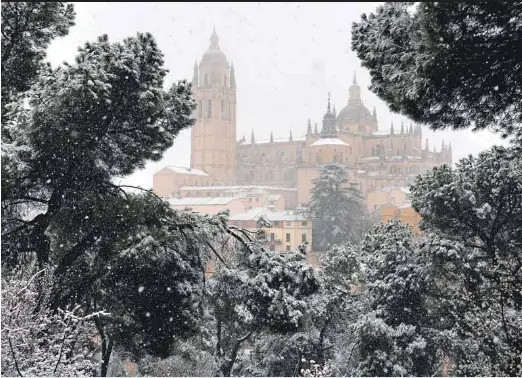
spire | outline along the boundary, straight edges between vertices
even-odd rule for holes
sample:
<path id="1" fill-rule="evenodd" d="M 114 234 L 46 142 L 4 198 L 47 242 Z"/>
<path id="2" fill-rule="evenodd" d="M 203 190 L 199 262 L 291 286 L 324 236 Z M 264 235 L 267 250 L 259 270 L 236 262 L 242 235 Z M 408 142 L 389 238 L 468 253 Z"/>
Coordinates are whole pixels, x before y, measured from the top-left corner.
<path id="1" fill-rule="evenodd" d="M 449 150 L 451 153 L 452 150 L 451 141 L 449 144 Z"/>
<path id="2" fill-rule="evenodd" d="M 327 109 L 327 113 L 331 113 L 331 109 L 330 98 L 330 92 L 328 92 L 328 102 Z"/>
<path id="3" fill-rule="evenodd" d="M 251 143 L 254 144 L 255 142 L 254 134 L 254 130 L 252 128 L 251 137 Z"/>
<path id="4" fill-rule="evenodd" d="M 374 105 L 373 109 L 372 116 L 375 121 L 377 118 L 376 108 Z"/>
<path id="5" fill-rule="evenodd" d="M 311 121 L 309 117 L 308 121 L 307 130 L 307 135 L 308 135 L 312 134 L 312 130 Z"/>
<path id="6" fill-rule="evenodd" d="M 318 134 L 318 129 L 317 122 L 315 122 L 314 133 L 317 134 Z"/>
<path id="7" fill-rule="evenodd" d="M 361 103 L 361 92 L 360 88 L 357 83 L 356 74 L 354 70 L 353 82 L 349 89 L 349 96 L 348 103 Z"/>
<path id="8" fill-rule="evenodd" d="M 270 136 L 270 143 L 273 143 L 274 141 L 273 137 L 273 133 L 271 131 Z"/>
<path id="9" fill-rule="evenodd" d="M 321 133 L 321 137 L 335 137 L 337 133 L 336 132 L 336 128 L 335 126 L 336 120 L 335 116 L 331 113 L 330 93 L 328 93 L 328 100 L 327 111 L 323 118 L 323 125 Z"/>
<path id="10" fill-rule="evenodd" d="M 445 150 L 445 146 L 444 141 L 443 139 L 442 142 L 441 151 Z"/>
<path id="11" fill-rule="evenodd" d="M 394 128 L 393 121 L 391 122 L 390 133 L 392 135 L 394 135 Z"/>
<path id="12" fill-rule="evenodd" d="M 219 50 L 219 38 L 218 38 L 214 25 L 213 32 L 210 38 L 211 44 L 209 50 Z"/>
<path id="13" fill-rule="evenodd" d="M 410 123 L 409 134 L 413 134 L 414 132 L 413 125 L 414 124 Z"/>
<path id="14" fill-rule="evenodd" d="M 434 145 L 433 150 L 434 154 L 436 151 L 436 145 Z"/>
<path id="15" fill-rule="evenodd" d="M 234 89 L 236 88 L 235 72 L 234 68 L 233 63 L 231 63 L 230 76 L 230 87 Z"/>
<path id="16" fill-rule="evenodd" d="M 404 133 L 404 124 L 401 120 L 401 127 L 400 134 L 403 135 Z"/>
<path id="17" fill-rule="evenodd" d="M 428 138 L 426 138 L 425 149 L 428 153 L 429 151 L 429 149 Z"/>
<path id="18" fill-rule="evenodd" d="M 197 86 L 199 85 L 198 70 L 197 60 L 194 65 L 194 70 L 192 84 L 193 86 Z"/>
<path id="19" fill-rule="evenodd" d="M 290 132 L 289 141 L 292 142 L 293 141 L 292 130 L 290 130 Z"/>
<path id="20" fill-rule="evenodd" d="M 335 105 L 333 105 L 333 114 L 336 119 L 337 115 L 337 114 Z"/>

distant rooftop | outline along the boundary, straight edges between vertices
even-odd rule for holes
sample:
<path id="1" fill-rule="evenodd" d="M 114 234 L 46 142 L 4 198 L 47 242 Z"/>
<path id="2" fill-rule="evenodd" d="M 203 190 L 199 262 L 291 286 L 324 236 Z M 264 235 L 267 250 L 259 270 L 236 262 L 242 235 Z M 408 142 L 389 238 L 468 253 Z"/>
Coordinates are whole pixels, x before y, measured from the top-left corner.
<path id="1" fill-rule="evenodd" d="M 306 138 L 304 137 L 293 138 L 291 142 L 288 137 L 286 138 L 274 138 L 273 143 L 285 143 L 298 142 L 302 142 L 306 140 Z M 238 144 L 243 145 L 252 145 L 251 140 L 243 140 L 238 141 Z M 254 141 L 254 144 L 269 144 L 272 142 L 269 140 L 262 140 L 258 141 Z"/>
<path id="2" fill-rule="evenodd" d="M 240 186 L 183 186 L 179 189 L 187 191 L 190 190 L 194 191 L 198 190 L 202 191 L 203 190 L 212 190 L 233 191 L 239 191 L 253 189 L 270 190 L 274 190 L 291 191 L 296 192 L 297 190 L 296 188 L 278 187 L 266 186 L 244 185 L 243 186 L 239 185 Z"/>
<path id="3" fill-rule="evenodd" d="M 315 142 L 310 145 L 311 146 L 330 145 L 341 145 L 348 146 L 348 144 L 337 138 L 320 138 Z"/>
<path id="4" fill-rule="evenodd" d="M 200 170 L 183 167 L 169 166 L 168 166 L 164 168 L 167 168 L 174 172 L 181 174 L 186 174 L 202 176 L 209 176 L 208 174 Z"/>
<path id="5" fill-rule="evenodd" d="M 183 198 L 170 198 L 167 200 L 170 205 L 175 206 L 180 206 L 203 205 L 225 205 L 238 198 L 236 197 L 187 197 Z"/>
<path id="6" fill-rule="evenodd" d="M 300 214 L 290 211 L 279 212 L 271 211 L 265 208 L 254 208 L 249 211 L 231 216 L 229 220 L 235 221 L 239 221 L 258 220 L 262 216 L 266 219 L 270 221 L 305 221 L 309 219 Z"/>

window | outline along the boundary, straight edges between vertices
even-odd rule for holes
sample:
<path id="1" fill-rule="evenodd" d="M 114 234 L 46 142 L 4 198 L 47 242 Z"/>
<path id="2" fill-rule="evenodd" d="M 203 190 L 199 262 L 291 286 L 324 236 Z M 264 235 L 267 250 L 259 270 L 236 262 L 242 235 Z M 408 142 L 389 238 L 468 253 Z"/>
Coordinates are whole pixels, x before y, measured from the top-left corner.
<path id="1" fill-rule="evenodd" d="M 286 242 L 290 242 L 291 235 L 289 234 L 291 233 L 286 233 Z"/>
<path id="2" fill-rule="evenodd" d="M 303 221 L 302 224 L 302 226 L 307 226 L 307 221 Z"/>
<path id="3" fill-rule="evenodd" d="M 201 119 L 203 116 L 203 100 L 200 100 L 199 102 L 198 117 Z"/>
<path id="4" fill-rule="evenodd" d="M 276 234 L 272 233 L 270 235 L 270 241 L 274 241 L 275 239 L 275 235 Z"/>
<path id="5" fill-rule="evenodd" d="M 227 85 L 227 75 L 224 75 L 223 85 L 226 87 Z"/>
<path id="6" fill-rule="evenodd" d="M 223 100 L 221 100 L 221 118 L 223 119 L 227 118 L 225 116 L 225 104 Z"/>
<path id="7" fill-rule="evenodd" d="M 307 241 L 307 235 L 306 233 L 302 233 L 302 241 L 303 243 Z"/>
<path id="8" fill-rule="evenodd" d="M 204 77 L 204 85 L 207 86 L 208 84 L 208 74 L 205 74 Z"/>
<path id="9" fill-rule="evenodd" d="M 211 99 L 208 99 L 207 117 L 207 118 L 211 118 L 212 114 L 211 110 L 212 106 L 212 102 Z"/>
<path id="10" fill-rule="evenodd" d="M 259 202 L 259 198 L 256 198 L 256 202 Z"/>
<path id="11" fill-rule="evenodd" d="M 279 221 L 274 221 L 273 224 L 275 226 L 279 226 Z"/>
<path id="12" fill-rule="evenodd" d="M 286 245 L 286 250 L 287 252 L 291 251 L 291 246 L 290 245 Z"/>
<path id="13" fill-rule="evenodd" d="M 285 226 L 287 227 L 291 227 L 292 226 L 292 222 L 288 221 L 285 221 Z"/>
<path id="14" fill-rule="evenodd" d="M 252 202 L 252 198 L 249 198 L 249 202 Z"/>

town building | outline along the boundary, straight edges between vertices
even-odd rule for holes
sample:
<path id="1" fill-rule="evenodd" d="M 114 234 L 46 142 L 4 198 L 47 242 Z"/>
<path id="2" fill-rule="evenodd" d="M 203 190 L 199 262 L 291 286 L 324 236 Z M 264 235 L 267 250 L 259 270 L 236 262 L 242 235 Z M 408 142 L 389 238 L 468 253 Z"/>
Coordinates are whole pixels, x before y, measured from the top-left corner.
<path id="1" fill-rule="evenodd" d="M 210 39 L 210 46 L 199 63 L 195 63 L 192 83 L 194 96 L 197 104 L 195 115 L 196 121 L 191 131 L 191 168 L 167 167 L 154 174 L 153 191 L 162 197 L 179 199 L 171 202 L 177 206 L 191 205 L 185 197 L 245 197 L 249 191 L 262 191 L 268 196 L 279 195 L 284 198 L 284 209 L 294 209 L 309 202 L 311 188 L 321 169 L 325 164 L 334 163 L 345 166 L 349 179 L 357 183 L 367 201 L 368 209 L 372 211 L 389 203 L 396 206 L 407 200 L 407 188 L 417 175 L 439 165 L 452 163 L 452 145 L 443 145 L 439 152 L 430 147 L 427 139 L 422 143 L 422 128 L 413 124 L 381 127 L 374 107 L 371 112 L 361 99 L 361 89 L 354 74 L 353 81 L 349 87 L 346 101 L 338 113 L 328 94 L 320 128 L 304 115 L 301 137 L 295 137 L 291 132 L 286 140 L 274 140 L 272 132 L 269 141 L 257 140 L 253 129 L 249 139 L 236 137 L 236 78 L 234 68 L 220 48 L 218 37 L 214 29 Z M 246 205 L 246 209 L 264 206 L 267 201 L 265 197 L 256 200 L 252 196 L 254 202 Z"/>

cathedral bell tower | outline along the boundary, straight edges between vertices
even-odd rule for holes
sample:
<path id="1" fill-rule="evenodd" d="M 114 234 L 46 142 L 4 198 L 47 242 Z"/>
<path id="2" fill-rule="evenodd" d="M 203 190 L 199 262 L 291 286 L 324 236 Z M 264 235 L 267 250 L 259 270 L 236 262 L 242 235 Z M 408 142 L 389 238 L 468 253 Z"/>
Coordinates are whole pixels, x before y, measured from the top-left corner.
<path id="1" fill-rule="evenodd" d="M 195 64 L 192 84 L 194 96 L 197 104 L 195 125 L 191 129 L 192 138 L 191 161 L 191 167 L 208 173 L 216 184 L 226 185 L 234 184 L 236 180 L 236 87 L 234 69 L 228 62 L 226 57 L 219 47 L 219 40 L 214 28 L 210 41 L 210 46 L 203 56 L 199 65 Z"/>

